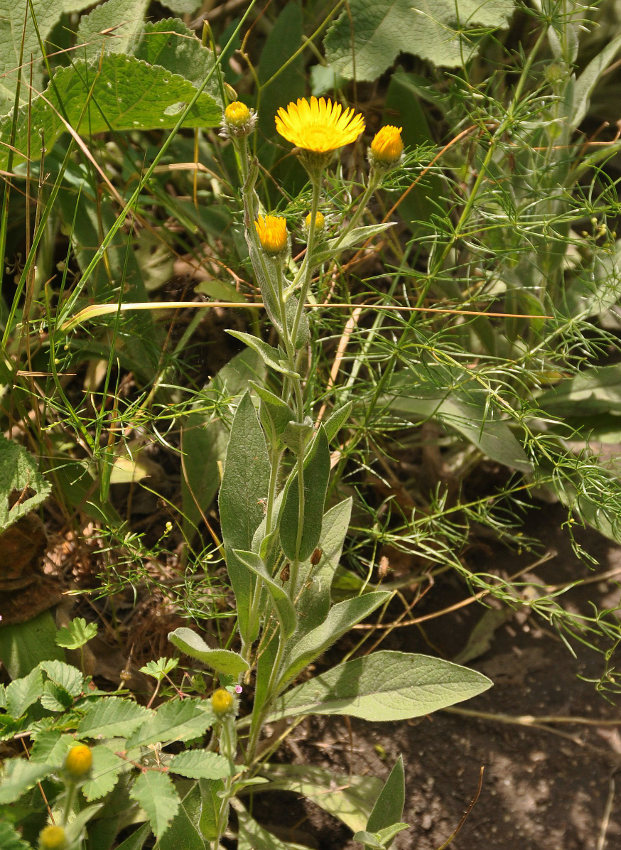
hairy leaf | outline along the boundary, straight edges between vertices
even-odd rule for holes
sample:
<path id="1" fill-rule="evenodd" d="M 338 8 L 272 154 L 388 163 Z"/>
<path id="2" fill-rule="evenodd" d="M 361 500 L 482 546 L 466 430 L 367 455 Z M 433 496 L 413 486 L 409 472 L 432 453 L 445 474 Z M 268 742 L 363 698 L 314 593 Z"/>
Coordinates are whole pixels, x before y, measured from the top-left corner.
<path id="1" fill-rule="evenodd" d="M 130 795 L 142 808 L 146 813 L 155 837 L 159 839 L 166 831 L 169 825 L 179 809 L 180 801 L 178 794 L 170 777 L 158 771 L 150 770 L 139 775 L 132 787 Z"/>

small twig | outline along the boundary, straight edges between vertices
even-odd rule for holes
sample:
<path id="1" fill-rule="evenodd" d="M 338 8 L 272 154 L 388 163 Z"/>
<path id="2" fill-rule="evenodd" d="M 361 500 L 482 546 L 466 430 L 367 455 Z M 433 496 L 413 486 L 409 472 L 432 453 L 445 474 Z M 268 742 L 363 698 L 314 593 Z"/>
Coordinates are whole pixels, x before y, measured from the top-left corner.
<path id="1" fill-rule="evenodd" d="M 479 781 L 477 789 L 474 796 L 453 833 L 449 837 L 447 840 L 438 850 L 444 850 L 450 845 L 461 829 L 478 801 L 482 789 L 483 779 L 485 767 L 482 765 L 480 769 Z"/>
<path id="2" fill-rule="evenodd" d="M 605 850 L 606 840 L 612 807 L 614 799 L 616 783 L 615 782 L 615 772 L 614 770 L 609 779 L 609 791 L 605 807 L 599 834 L 596 850 Z"/>

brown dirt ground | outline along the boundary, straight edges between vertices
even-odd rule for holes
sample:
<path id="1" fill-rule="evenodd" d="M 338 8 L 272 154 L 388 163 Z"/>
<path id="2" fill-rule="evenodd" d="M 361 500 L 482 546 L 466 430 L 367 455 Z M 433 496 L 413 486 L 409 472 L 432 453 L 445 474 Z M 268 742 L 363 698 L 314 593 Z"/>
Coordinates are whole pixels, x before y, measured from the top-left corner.
<path id="1" fill-rule="evenodd" d="M 283 760 L 304 761 L 341 773 L 373 774 L 385 778 L 398 755 L 403 754 L 406 767 L 406 820 L 412 827 L 394 840 L 397 850 L 438 850 L 454 831 L 477 792 L 481 768 L 485 770 L 478 800 L 451 845 L 452 850 L 471 850 L 484 846 L 490 850 L 614 850 L 621 847 L 621 771 L 621 712 L 594 690 L 594 685 L 577 677 L 600 678 L 603 656 L 576 646 L 576 660 L 547 623 L 532 614 L 517 613 L 494 633 L 490 649 L 468 663 L 494 680 L 494 688 L 458 708 L 480 713 L 479 717 L 446 711 L 412 722 L 379 724 L 351 721 L 351 733 L 345 718 L 310 718 L 293 732 L 291 744 L 281 753 Z M 621 550 L 594 532 L 584 531 L 577 535 L 584 548 L 599 561 L 593 570 L 575 557 L 561 524 L 567 516 L 556 506 L 545 505 L 528 516 L 528 532 L 559 554 L 529 575 L 553 585 L 585 577 L 590 581 L 564 595 L 565 606 L 587 613 L 590 600 L 602 607 L 620 606 L 621 587 L 614 576 L 599 581 L 596 576 L 617 569 L 621 578 Z M 286 794 L 258 799 L 254 816 L 281 827 L 281 836 L 324 850 L 354 850 L 350 831 L 312 804 Z M 414 626 L 392 632 L 381 648 L 436 653 L 452 659 L 463 648 L 473 627 L 487 609 L 475 602 L 455 614 L 427 622 L 424 635 Z M 514 573 L 530 559 L 491 549 L 478 563 L 476 569 Z M 464 598 L 463 584 L 435 588 L 416 609 L 417 616 Z M 586 718 L 591 724 L 548 722 L 544 730 L 516 722 L 504 723 L 486 715 Z"/>

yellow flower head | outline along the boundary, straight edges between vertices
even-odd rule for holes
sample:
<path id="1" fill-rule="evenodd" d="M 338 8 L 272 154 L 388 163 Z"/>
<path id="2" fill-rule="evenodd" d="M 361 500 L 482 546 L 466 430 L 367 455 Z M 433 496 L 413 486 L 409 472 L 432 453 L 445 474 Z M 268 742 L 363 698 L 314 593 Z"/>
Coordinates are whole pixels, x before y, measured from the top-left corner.
<path id="1" fill-rule="evenodd" d="M 66 835 L 64 827 L 51 825 L 43 828 L 39 834 L 39 847 L 43 850 L 63 850 L 67 846 Z"/>
<path id="2" fill-rule="evenodd" d="M 224 109 L 224 116 L 223 129 L 220 135 L 226 138 L 247 136 L 254 130 L 257 119 L 256 112 L 248 107 L 243 103 L 239 101 L 233 101 Z"/>
<path id="3" fill-rule="evenodd" d="M 315 218 L 315 227 L 316 231 L 322 231 L 325 225 L 325 216 L 320 212 L 322 211 L 317 211 Z M 307 230 L 310 230 L 311 220 L 311 213 L 308 213 L 305 219 L 305 223 Z"/>
<path id="4" fill-rule="evenodd" d="M 234 101 L 227 106 L 224 113 L 226 121 L 238 126 L 239 126 L 247 122 L 250 117 L 250 109 L 243 103 L 239 101 Z"/>
<path id="5" fill-rule="evenodd" d="M 65 761 L 65 768 L 68 774 L 74 779 L 80 779 L 86 776 L 89 772 L 92 766 L 93 757 L 92 756 L 92 750 L 86 745 L 80 744 L 72 747 L 67 754 Z"/>
<path id="6" fill-rule="evenodd" d="M 287 245 L 287 230 L 285 217 L 267 215 L 265 216 L 259 216 L 255 222 L 255 226 L 257 231 L 262 248 L 269 254 L 278 254 L 284 251 Z"/>
<path id="7" fill-rule="evenodd" d="M 290 102 L 286 108 L 281 107 L 278 111 L 275 120 L 277 132 L 287 140 L 303 150 L 321 154 L 332 151 L 355 141 L 364 130 L 365 126 L 363 116 L 350 108 L 343 111 L 341 104 L 335 103 L 328 99 L 312 97 L 308 99 L 298 99 L 296 103 Z"/>
<path id="8" fill-rule="evenodd" d="M 234 699 L 230 692 L 223 688 L 219 688 L 212 694 L 211 701 L 212 707 L 216 715 L 222 715 L 228 713 L 231 709 L 233 707 Z"/>
<path id="9" fill-rule="evenodd" d="M 401 137 L 402 128 L 390 125 L 386 125 L 377 132 L 372 141 L 370 148 L 374 164 L 391 165 L 396 164 L 401 157 L 404 147 Z"/>

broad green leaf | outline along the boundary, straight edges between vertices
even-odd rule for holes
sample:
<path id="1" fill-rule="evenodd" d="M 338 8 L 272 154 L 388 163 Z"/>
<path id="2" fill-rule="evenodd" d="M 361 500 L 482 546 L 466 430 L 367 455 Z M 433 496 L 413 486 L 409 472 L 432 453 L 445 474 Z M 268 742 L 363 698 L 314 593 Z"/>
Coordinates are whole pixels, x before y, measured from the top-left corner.
<path id="1" fill-rule="evenodd" d="M 392 651 L 380 651 L 370 655 L 348 661 L 300 685 L 283 695 L 270 719 L 306 714 L 344 714 L 374 721 L 402 720 L 424 715 L 473 697 L 488 689 L 493 684 L 489 679 L 476 671 L 430 656 Z"/>
<path id="2" fill-rule="evenodd" d="M 180 801 L 178 794 L 172 781 L 167 775 L 156 770 L 148 770 L 138 776 L 130 791 L 130 797 L 136 801 L 146 813 L 153 832 L 157 839 L 161 838 L 179 809 Z"/>
<path id="3" fill-rule="evenodd" d="M 213 70 L 214 63 L 212 51 L 204 46 L 194 32 L 178 19 L 169 18 L 155 22 L 146 22 L 140 43 L 133 52 L 136 58 L 145 60 L 152 65 L 159 65 L 191 82 L 198 89 Z M 206 91 L 217 100 L 219 96 L 215 73 L 206 85 Z"/>
<path id="4" fill-rule="evenodd" d="M 183 513 L 188 525 L 185 533 L 190 537 L 191 531 L 207 513 L 217 493 L 220 484 L 219 464 L 224 462 L 229 435 L 226 425 L 219 419 L 211 419 L 198 412 L 192 412 L 188 416 L 182 428 L 181 439 L 183 477 L 182 482 L 182 499 Z"/>
<path id="5" fill-rule="evenodd" d="M 280 517 L 280 541 L 285 554 L 290 560 L 307 560 L 318 544 L 321 532 L 324 505 L 330 471 L 330 454 L 325 429 L 321 426 L 304 460 L 304 502 L 302 518 L 303 527 L 298 546 L 298 522 L 299 493 L 296 471 L 290 478 Z"/>
<path id="6" fill-rule="evenodd" d="M 281 684 L 292 679 L 313 661 L 322 654 L 337 640 L 359 622 L 368 616 L 391 597 L 391 593 L 387 591 L 376 591 L 337 603 L 331 607 L 326 618 L 322 623 L 299 640 L 290 644 L 289 656 L 285 662 L 285 671 Z"/>
<path id="7" fill-rule="evenodd" d="M 59 685 L 73 697 L 77 696 L 82 693 L 84 685 L 84 678 L 81 672 L 76 668 L 61 661 L 55 660 L 41 662 L 40 668 L 45 671 L 50 680 Z"/>
<path id="8" fill-rule="evenodd" d="M 62 766 L 70 748 L 76 744 L 76 740 L 72 735 L 64 734 L 56 730 L 39 733 L 37 734 L 30 752 L 30 761 L 45 762 L 49 767 L 57 768 Z"/>
<path id="9" fill-rule="evenodd" d="M 195 699 L 185 699 L 166 702 L 159 707 L 155 715 L 151 717 L 127 739 L 127 749 L 158 743 L 166 745 L 174 741 L 184 741 L 193 739 L 203 734 L 212 724 L 214 718 L 207 701 Z"/>
<path id="10" fill-rule="evenodd" d="M 545 391 L 538 396 L 537 403 L 547 413 L 563 418 L 599 415 L 608 413 L 621 414 L 621 364 L 614 364 L 609 366 L 594 367 L 583 371 L 573 377 L 562 381 L 551 389 Z"/>
<path id="11" fill-rule="evenodd" d="M 181 114 L 197 92 L 189 81 L 162 68 L 123 54 L 107 54 L 92 64 L 80 61 L 58 70 L 43 97 L 35 97 L 30 110 L 20 110 L 17 120 L 15 147 L 23 158 L 28 148 L 28 138 L 30 132 L 30 154 L 33 161 L 40 158 L 42 136 L 48 151 L 65 130 L 60 114 L 80 133 L 89 135 L 106 131 L 173 129 Z M 221 110 L 211 96 L 202 91 L 183 122 L 186 127 L 216 127 L 221 122 Z M 6 142 L 10 135 L 12 118 L 8 116 L 0 120 L 0 141 Z M 6 168 L 8 159 L 6 147 L 0 144 L 0 168 Z"/>
<path id="12" fill-rule="evenodd" d="M 5 761 L 0 779 L 0 804 L 12 803 L 50 773 L 50 767 L 46 764 L 17 758 Z"/>
<path id="13" fill-rule="evenodd" d="M 236 599 L 240 632 L 246 643 L 255 639 L 258 625 L 249 623 L 249 614 L 256 577 L 234 554 L 235 549 L 250 550 L 254 534 L 264 517 L 264 504 L 267 497 L 270 474 L 270 463 L 266 443 L 250 396 L 247 391 L 239 403 L 232 426 L 219 498 L 219 504 L 222 535 L 226 550 L 227 567 Z"/>
<path id="14" fill-rule="evenodd" d="M 227 675 L 236 676 L 246 671 L 250 665 L 239 654 L 231 650 L 219 649 L 211 649 L 197 633 L 186 627 L 180 627 L 168 634 L 168 639 L 179 649 L 187 655 L 203 662 L 219 673 Z"/>
<path id="15" fill-rule="evenodd" d="M 55 638 L 57 645 L 69 649 L 77 649 L 83 646 L 97 634 L 98 628 L 95 623 L 87 623 L 84 618 L 79 617 L 73 619 L 68 625 L 58 630 Z"/>
<path id="16" fill-rule="evenodd" d="M 388 847 L 395 836 L 404 830 L 409 828 L 409 824 L 400 822 L 373 833 L 365 830 L 355 833 L 353 837 L 354 841 L 364 844 L 366 848 L 373 848 L 373 850 L 384 850 Z"/>
<path id="17" fill-rule="evenodd" d="M 488 398 L 482 387 L 472 387 L 472 378 L 445 369 L 427 370 L 422 367 L 397 373 L 389 383 L 385 399 L 389 411 L 412 421 L 434 418 L 457 431 L 479 449 L 482 453 L 504 465 L 525 472 L 532 472 L 532 467 L 521 445 L 513 434 L 506 421 L 499 419 L 491 407 L 487 406 Z M 442 385 L 434 387 L 435 372 Z"/>
<path id="18" fill-rule="evenodd" d="M 82 736 L 107 738 L 117 736 L 128 736 L 148 718 L 152 716 L 153 712 L 128 699 L 112 696 L 103 698 L 89 706 L 78 726 L 78 734 Z"/>
<path id="19" fill-rule="evenodd" d="M 70 694 L 61 686 L 51 681 L 45 681 L 43 691 L 40 701 L 41 706 L 49 711 L 56 712 L 62 712 L 67 710 L 71 707 L 73 700 Z"/>
<path id="20" fill-rule="evenodd" d="M 18 443 L 8 440 L 0 434 L 0 532 L 6 529 L 18 519 L 37 507 L 44 501 L 50 491 L 50 486 L 39 471 L 37 461 Z"/>
<path id="21" fill-rule="evenodd" d="M 199 827 L 202 834 L 207 840 L 211 841 L 215 840 L 218 835 L 218 821 L 221 804 L 221 797 L 218 795 L 224 790 L 224 784 L 222 780 L 204 780 L 200 779 L 198 785 L 201 795 L 202 810 L 199 822 Z"/>
<path id="22" fill-rule="evenodd" d="M 82 792 L 88 802 L 99 799 L 109 793 L 115 786 L 121 772 L 126 768 L 127 763 L 109 748 L 103 745 L 92 746 L 93 763 L 90 777 L 82 786 Z"/>
<path id="23" fill-rule="evenodd" d="M 203 836 L 199 825 L 202 812 L 202 795 L 197 783 L 194 783 L 181 802 L 180 807 L 170 826 L 158 843 L 158 850 L 210 850 Z"/>
<path id="24" fill-rule="evenodd" d="M 238 820 L 238 842 L 237 846 L 238 850 L 308 850 L 308 848 L 294 843 L 289 842 L 285 843 L 279 839 L 272 833 L 262 827 L 239 805 L 236 808 Z"/>
<path id="25" fill-rule="evenodd" d="M 26 677 L 16 679 L 7 686 L 5 694 L 7 711 L 10 716 L 14 718 L 19 718 L 28 708 L 40 698 L 43 690 L 43 679 L 39 667 L 35 667 Z"/>
<path id="26" fill-rule="evenodd" d="M 4 850 L 31 850 L 31 845 L 22 839 L 13 827 L 13 826 L 6 822 L 0 821 L 0 847 Z"/>
<path id="27" fill-rule="evenodd" d="M 63 650 L 55 644 L 56 625 L 52 616 L 48 610 L 36 617 L 23 623 L 8 625 L 0 628 L 0 657 L 10 676 L 14 679 L 26 675 L 41 661 L 51 659 L 62 659 L 64 655 Z"/>
<path id="28" fill-rule="evenodd" d="M 37 27 L 42 40 L 46 39 L 62 13 L 62 6 L 55 0 L 33 0 L 32 8 L 27 0 L 0 0 L 0 115 L 7 113 L 13 106 L 20 66 L 22 75 L 20 99 L 23 104 L 29 99 L 30 71 L 30 56 L 34 58 L 32 85 L 35 90 L 41 90 L 41 52 L 37 35 Z M 20 63 L 23 35 L 24 33 L 23 57 Z M 36 28 L 33 22 L 32 11 L 36 22 Z"/>
<path id="29" fill-rule="evenodd" d="M 295 417 L 294 413 L 288 405 L 276 395 L 252 380 L 249 384 L 259 397 L 261 401 L 260 408 L 260 419 L 267 433 L 272 432 L 275 438 L 280 437 L 287 426 Z"/>
<path id="30" fill-rule="evenodd" d="M 602 50 L 588 63 L 576 81 L 573 94 L 573 108 L 570 118 L 571 128 L 576 130 L 588 112 L 591 96 L 601 76 L 609 68 L 610 64 L 621 48 L 621 35 L 616 35 L 613 39 L 606 43 Z"/>
<path id="31" fill-rule="evenodd" d="M 297 374 L 290 369 L 286 361 L 280 351 L 266 343 L 259 338 L 251 334 L 227 329 L 227 333 L 243 342 L 259 354 L 263 359 L 267 366 L 271 367 L 273 370 L 288 376 L 296 376 Z"/>
<path id="32" fill-rule="evenodd" d="M 231 775 L 231 766 L 227 758 L 204 749 L 185 751 L 173 756 L 167 764 L 169 771 L 190 778 L 201 779 L 222 779 Z"/>
<path id="33" fill-rule="evenodd" d="M 77 50 L 76 55 L 81 59 L 91 60 L 100 56 L 104 53 L 115 53 L 132 54 L 142 34 L 144 16 L 149 0 L 109 0 L 98 5 L 88 14 L 81 18 L 76 37 Z"/>
<path id="34" fill-rule="evenodd" d="M 402 821 L 405 799 L 405 780 L 403 758 L 399 756 L 375 803 L 366 826 L 367 830 L 372 833 L 376 833 Z"/>
<path id="35" fill-rule="evenodd" d="M 270 784 L 259 790 L 285 790 L 294 792 L 308 798 L 344 823 L 353 831 L 364 829 L 376 799 L 381 792 L 382 784 L 378 778 L 373 776 L 340 775 L 328 770 L 310 765 L 267 764 L 261 770 L 261 774 L 270 780 Z"/>
<path id="36" fill-rule="evenodd" d="M 351 0 L 349 7 L 330 28 L 325 38 L 326 60 L 339 73 L 348 79 L 372 81 L 379 77 L 402 52 L 414 54 L 439 66 L 456 67 L 473 54 L 483 29 L 493 30 L 507 26 L 514 9 L 514 0 L 391 0 L 381 3 L 370 0 Z"/>
<path id="37" fill-rule="evenodd" d="M 161 5 L 179 15 L 190 14 L 196 11 L 201 6 L 202 0 L 165 0 Z"/>
<path id="38" fill-rule="evenodd" d="M 261 557 L 250 551 L 235 550 L 235 554 L 244 565 L 259 577 L 265 586 L 274 604 L 281 627 L 282 633 L 285 640 L 291 636 L 295 629 L 297 621 L 296 610 L 287 592 L 280 583 L 270 576 Z"/>
<path id="39" fill-rule="evenodd" d="M 334 409 L 328 418 L 324 421 L 324 426 L 329 444 L 335 438 L 350 415 L 353 407 L 353 402 L 348 402 L 343 405 Z"/>
<path id="40" fill-rule="evenodd" d="M 324 622 L 330 609 L 331 601 L 331 588 L 334 576 L 338 567 L 345 538 L 349 525 L 352 507 L 352 499 L 350 498 L 339 503 L 326 512 L 322 521 L 322 530 L 319 543 L 321 554 L 318 564 L 313 567 L 308 561 L 301 572 L 301 583 L 302 587 L 297 604 L 299 614 L 297 631 L 293 638 L 293 646 L 307 633 Z"/>

